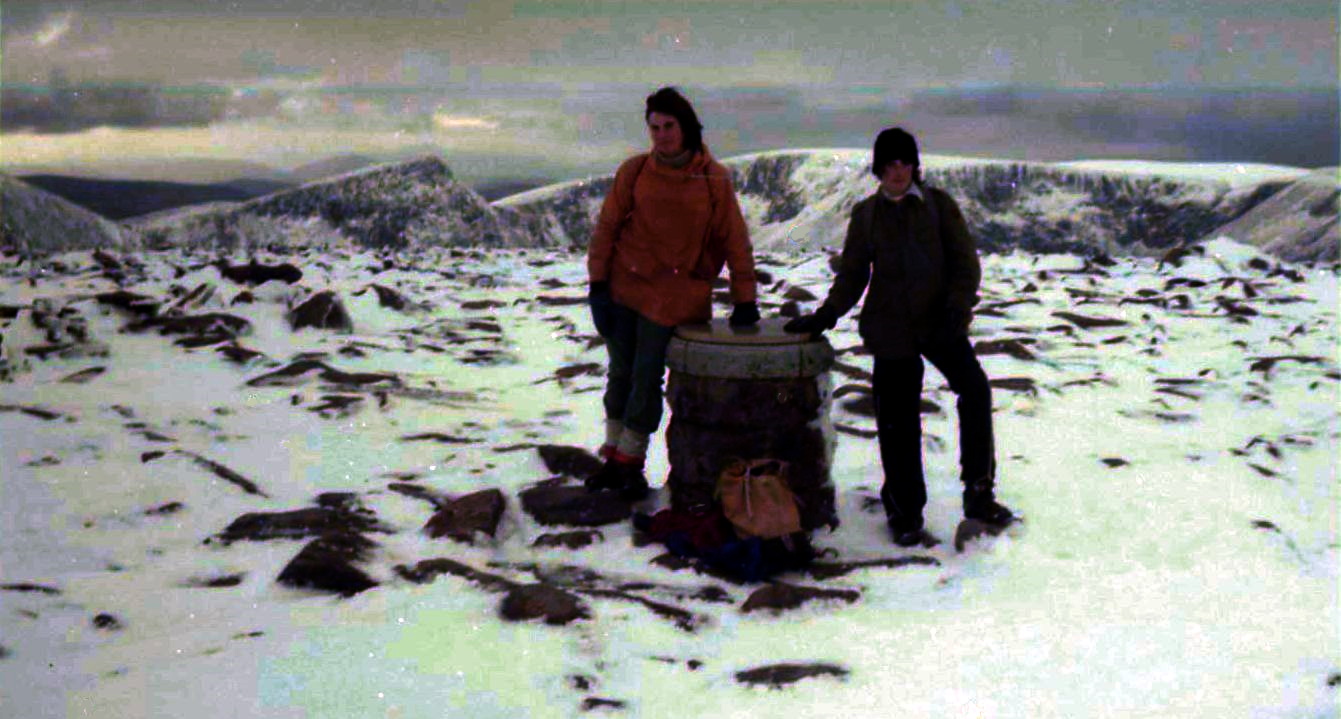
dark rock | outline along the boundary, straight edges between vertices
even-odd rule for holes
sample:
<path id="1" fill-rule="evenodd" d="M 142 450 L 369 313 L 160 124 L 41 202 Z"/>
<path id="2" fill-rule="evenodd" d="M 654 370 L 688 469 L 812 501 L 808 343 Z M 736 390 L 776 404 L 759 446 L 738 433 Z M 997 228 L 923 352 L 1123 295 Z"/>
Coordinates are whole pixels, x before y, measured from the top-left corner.
<path id="1" fill-rule="evenodd" d="M 1006 528 L 987 524 L 975 519 L 968 518 L 961 521 L 956 530 L 954 540 L 955 551 L 962 553 L 971 542 L 983 536 L 999 536 Z"/>
<path id="2" fill-rule="evenodd" d="M 393 289 L 379 284 L 372 284 L 371 287 L 377 295 L 380 306 L 389 308 L 398 311 L 403 311 L 409 306 L 409 302 L 400 293 Z"/>
<path id="3" fill-rule="evenodd" d="M 24 593 L 39 593 L 51 596 L 59 596 L 62 592 L 58 588 L 31 583 L 12 583 L 0 585 L 0 591 L 10 591 Z"/>
<path id="4" fill-rule="evenodd" d="M 739 683 L 751 685 L 765 685 L 772 689 L 778 689 L 808 677 L 824 676 L 845 677 L 851 672 L 839 666 L 825 663 L 803 664 L 784 663 L 759 667 L 735 673 L 735 678 Z"/>
<path id="5" fill-rule="evenodd" d="M 1127 460 L 1118 457 L 1107 457 L 1100 460 L 1102 463 L 1111 468 L 1115 468 L 1125 466 L 1129 464 Z"/>
<path id="6" fill-rule="evenodd" d="M 402 382 L 394 375 L 378 373 L 348 373 L 329 366 L 319 360 L 311 359 L 297 359 L 286 366 L 247 381 L 246 385 L 259 387 L 274 386 L 290 386 L 301 383 L 305 375 L 314 371 L 318 371 L 318 377 L 325 381 L 338 384 L 361 386 L 385 382 L 398 387 Z"/>
<path id="7" fill-rule="evenodd" d="M 320 537 L 306 545 L 286 566 L 277 578 L 280 583 L 294 588 L 319 590 L 351 596 L 373 587 L 379 584 L 358 568 L 353 566 L 352 562 L 366 559 L 368 553 L 375 543 L 359 534 L 344 532 L 334 532 Z"/>
<path id="8" fill-rule="evenodd" d="M 166 452 L 157 450 L 141 453 L 140 459 L 142 463 L 147 463 L 156 459 L 158 459 L 166 455 Z"/>
<path id="9" fill-rule="evenodd" d="M 96 628 L 107 631 L 118 631 L 124 628 L 119 619 L 113 615 L 108 613 L 99 613 L 92 618 L 91 623 Z"/>
<path id="10" fill-rule="evenodd" d="M 570 675 L 567 677 L 569 685 L 574 689 L 581 691 L 588 691 L 597 684 L 595 678 L 587 675 Z"/>
<path id="11" fill-rule="evenodd" d="M 215 351 L 222 355 L 228 360 L 236 364 L 243 365 L 258 357 L 265 356 L 261 352 L 245 348 L 235 342 L 224 346 L 217 347 Z"/>
<path id="12" fill-rule="evenodd" d="M 393 482 L 387 485 L 389 490 L 407 496 L 428 501 L 435 509 L 439 509 L 446 505 L 449 500 L 428 488 L 408 482 Z"/>
<path id="13" fill-rule="evenodd" d="M 208 313 L 200 315 L 151 317 L 128 325 L 125 329 L 130 332 L 141 332 L 156 329 L 160 335 L 183 335 L 194 339 L 203 344 L 216 343 L 232 340 L 251 331 L 251 323 L 244 318 L 222 313 Z"/>
<path id="14" fill-rule="evenodd" d="M 602 466 L 601 460 L 587 450 L 581 448 L 569 446 L 547 444 L 540 445 L 536 448 L 548 471 L 553 474 L 583 479 L 597 472 Z"/>
<path id="15" fill-rule="evenodd" d="M 914 566 L 926 566 L 933 567 L 941 565 L 940 561 L 933 557 L 916 555 L 884 559 L 863 560 L 850 562 L 828 562 L 816 561 L 807 566 L 805 570 L 812 578 L 824 580 L 842 576 L 858 570 L 872 568 L 900 568 Z"/>
<path id="16" fill-rule="evenodd" d="M 271 280 L 277 280 L 291 285 L 302 278 L 302 271 L 292 264 L 287 263 L 276 265 L 262 265 L 253 260 L 245 265 L 230 265 L 222 260 L 216 263 L 222 276 L 239 284 L 255 286 Z"/>
<path id="17" fill-rule="evenodd" d="M 357 512 L 319 507 L 312 507 L 284 512 L 270 513 L 247 513 L 236 519 L 217 537 L 226 544 L 240 540 L 259 541 L 312 537 L 334 532 L 352 532 L 385 531 L 365 510 Z"/>
<path id="18" fill-rule="evenodd" d="M 541 525 L 602 526 L 627 521 L 632 513 L 630 505 L 621 499 L 613 492 L 588 492 L 583 486 L 536 486 L 523 491 L 520 495 L 521 507 Z"/>
<path id="19" fill-rule="evenodd" d="M 352 319 L 334 292 L 329 290 L 324 290 L 313 295 L 291 311 L 287 316 L 291 328 L 296 331 L 308 327 L 349 332 L 353 330 Z"/>
<path id="20" fill-rule="evenodd" d="M 222 479 L 239 487 L 249 494 L 265 497 L 269 497 L 266 493 L 260 490 L 256 484 L 228 467 L 210 459 L 185 450 L 175 450 L 175 454 L 191 457 L 195 464 L 209 471 Z"/>
<path id="21" fill-rule="evenodd" d="M 604 540 L 604 536 L 599 530 L 590 529 L 586 530 L 577 530 L 560 533 L 543 533 L 530 545 L 537 548 L 552 547 L 564 547 L 575 550 Z"/>
<path id="22" fill-rule="evenodd" d="M 446 558 L 437 558 L 419 562 L 412 567 L 405 565 L 396 565 L 395 570 L 400 577 L 416 584 L 428 584 L 442 574 L 449 574 L 463 578 L 487 590 L 494 591 L 506 591 L 518 588 L 520 584 L 504 577 L 479 570 L 454 560 Z"/>
<path id="23" fill-rule="evenodd" d="M 158 516 L 164 516 L 177 513 L 185 508 L 184 504 L 177 501 L 173 501 L 149 509 L 145 511 L 145 515 Z"/>
<path id="24" fill-rule="evenodd" d="M 98 366 L 100 367 L 92 367 L 70 374 L 58 381 L 62 383 L 81 384 L 85 384 L 104 373 L 107 368 Z"/>
<path id="25" fill-rule="evenodd" d="M 1088 329 L 1123 326 L 1128 324 L 1125 320 L 1121 320 L 1113 318 L 1087 316 L 1065 311 L 1055 311 L 1051 314 L 1067 321 L 1081 329 Z"/>
<path id="26" fill-rule="evenodd" d="M 822 600 L 841 600 L 851 604 L 860 598 L 860 592 L 853 590 L 835 590 L 793 585 L 781 582 L 775 582 L 755 590 L 741 607 L 744 613 L 764 609 L 772 610 L 776 613 L 785 610 L 796 608 L 809 601 Z"/>
<path id="27" fill-rule="evenodd" d="M 525 621 L 533 619 L 543 619 L 546 624 L 557 625 L 565 625 L 579 619 L 590 618 L 590 612 L 582 601 L 575 595 L 548 584 L 537 583 L 518 586 L 510 590 L 504 598 L 499 607 L 500 616 L 507 621 Z"/>
<path id="28" fill-rule="evenodd" d="M 504 496 L 499 489 L 487 489 L 450 501 L 427 522 L 423 530 L 432 538 L 447 538 L 466 543 L 472 543 L 476 532 L 481 532 L 490 537 L 494 537 L 506 504 Z"/>
<path id="29" fill-rule="evenodd" d="M 627 705 L 623 701 L 599 697 L 585 697 L 581 705 L 581 711 L 588 712 L 604 708 L 617 709 L 624 709 Z"/>
<path id="30" fill-rule="evenodd" d="M 182 585 L 189 588 L 226 588 L 240 585 L 246 575 L 245 573 L 232 574 L 209 577 L 194 577 L 187 580 Z"/>
<path id="31" fill-rule="evenodd" d="M 123 290 L 116 290 L 109 292 L 98 293 L 95 298 L 98 303 L 115 307 L 129 312 L 134 315 L 141 317 L 149 317 L 157 314 L 161 303 L 152 297 Z"/>

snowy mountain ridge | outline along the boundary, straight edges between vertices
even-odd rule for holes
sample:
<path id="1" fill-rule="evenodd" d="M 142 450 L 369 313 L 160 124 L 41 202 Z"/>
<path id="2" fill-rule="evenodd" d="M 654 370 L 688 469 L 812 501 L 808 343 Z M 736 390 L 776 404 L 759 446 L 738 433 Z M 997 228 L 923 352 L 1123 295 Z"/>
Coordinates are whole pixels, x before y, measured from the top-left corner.
<path id="1" fill-rule="evenodd" d="M 1334 170 L 1313 171 L 1278 166 L 1102 161 L 1043 163 L 929 155 L 923 157 L 925 181 L 949 192 L 958 201 L 982 251 L 992 253 L 1014 251 L 1147 256 L 1161 254 L 1174 246 L 1229 235 L 1291 261 L 1335 261 L 1341 241 L 1337 223 L 1338 184 Z M 6 231 L 7 242 L 37 253 L 91 247 L 210 248 L 220 251 L 266 247 L 326 245 L 344 240 L 362 248 L 395 249 L 418 246 L 584 248 L 613 174 L 568 181 L 489 202 L 457 180 L 442 158 L 430 157 L 366 168 L 239 203 L 217 203 L 147 216 L 121 226 L 117 232 L 49 232 L 41 228 L 63 224 L 49 219 L 19 221 L 9 208 L 43 202 L 5 203 L 5 225 L 27 224 L 22 233 Z M 841 248 L 851 206 L 874 190 L 867 149 L 788 149 L 726 158 L 756 249 L 785 253 Z M 36 198 L 42 191 L 7 178 L 7 187 Z"/>
<path id="2" fill-rule="evenodd" d="M 981 249 L 988 252 L 1025 251 L 1121 255 L 1153 255 L 1179 244 L 1214 238 L 1220 228 L 1254 210 L 1269 198 L 1310 176 L 1307 170 L 1265 165 L 1209 165 L 1104 161 L 1057 164 L 924 155 L 925 182 L 944 189 L 957 199 Z M 723 160 L 730 169 L 756 248 L 771 251 L 810 251 L 841 248 L 851 206 L 874 190 L 874 179 L 868 174 L 869 150 L 777 150 Z M 495 207 L 515 210 L 541 224 L 550 244 L 583 246 L 612 175 L 537 189 L 494 202 Z M 1305 191 L 1316 207 L 1331 202 L 1331 215 L 1312 228 L 1301 252 L 1292 237 L 1276 238 L 1270 250 L 1288 260 L 1334 260 L 1337 243 L 1317 240 L 1336 237 L 1336 187 L 1322 184 Z"/>

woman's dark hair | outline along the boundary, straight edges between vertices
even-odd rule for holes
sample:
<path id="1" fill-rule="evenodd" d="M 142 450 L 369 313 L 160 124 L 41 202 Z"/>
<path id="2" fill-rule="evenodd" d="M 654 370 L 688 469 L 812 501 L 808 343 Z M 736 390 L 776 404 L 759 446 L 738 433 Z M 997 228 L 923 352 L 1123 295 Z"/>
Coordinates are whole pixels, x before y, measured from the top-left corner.
<path id="1" fill-rule="evenodd" d="M 702 126 L 690 102 L 673 87 L 663 87 L 646 98 L 645 121 L 649 121 L 653 112 L 674 116 L 681 128 L 684 148 L 696 152 L 702 149 Z"/>
<path id="2" fill-rule="evenodd" d="M 899 127 L 885 129 L 878 134 L 874 145 L 871 172 L 878 179 L 882 179 L 883 171 L 890 162 L 900 160 L 914 167 L 913 179 L 916 184 L 921 185 L 922 181 L 919 152 L 916 141 L 911 134 Z"/>

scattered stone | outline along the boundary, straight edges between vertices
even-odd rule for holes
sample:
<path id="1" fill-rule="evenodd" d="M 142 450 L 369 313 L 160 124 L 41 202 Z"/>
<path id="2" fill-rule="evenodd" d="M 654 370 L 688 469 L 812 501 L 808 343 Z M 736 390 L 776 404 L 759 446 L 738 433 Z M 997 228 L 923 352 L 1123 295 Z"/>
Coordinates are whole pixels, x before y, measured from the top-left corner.
<path id="1" fill-rule="evenodd" d="M 1126 460 L 1119 457 L 1107 457 L 1100 460 L 1102 463 L 1111 468 L 1114 468 L 1126 466 L 1130 463 Z"/>
<path id="2" fill-rule="evenodd" d="M 762 609 L 772 610 L 775 614 L 785 610 L 796 608 L 807 602 L 817 600 L 841 600 L 851 604 L 860 598 L 860 592 L 853 590 L 835 590 L 794 585 L 782 582 L 775 582 L 755 590 L 747 599 L 742 607 L 744 613 Z"/>
<path id="3" fill-rule="evenodd" d="M 473 493 L 449 502 L 428 521 L 423 530 L 432 538 L 447 538 L 468 544 L 473 542 L 476 532 L 482 532 L 490 538 L 494 537 L 505 508 L 505 498 L 501 491 L 495 488 Z"/>
<path id="4" fill-rule="evenodd" d="M 0 412 L 18 412 L 47 421 L 52 421 L 60 418 L 64 415 L 39 407 L 31 406 L 9 405 L 0 405 Z"/>
<path id="5" fill-rule="evenodd" d="M 393 386 L 401 386 L 401 380 L 394 375 L 377 373 L 347 373 L 329 366 L 319 360 L 309 359 L 297 359 L 284 367 L 247 381 L 248 386 L 262 387 L 275 386 L 291 386 L 301 383 L 305 375 L 318 370 L 318 378 L 336 384 L 362 386 L 385 382 Z"/>
<path id="6" fill-rule="evenodd" d="M 333 532 L 317 538 L 304 547 L 286 566 L 277 578 L 280 583 L 294 588 L 318 590 L 337 593 L 347 597 L 377 586 L 377 582 L 360 569 L 353 566 L 352 562 L 366 559 L 369 552 L 376 544 L 362 535 L 350 532 Z"/>
<path id="7" fill-rule="evenodd" d="M 836 431 L 865 439 L 877 438 L 878 434 L 877 430 L 870 430 L 858 428 L 853 426 L 841 423 L 835 422 L 833 426 Z"/>
<path id="8" fill-rule="evenodd" d="M 216 348 L 215 351 L 222 355 L 228 360 L 239 365 L 245 365 L 255 358 L 265 356 L 261 352 L 249 349 L 234 342 Z"/>
<path id="9" fill-rule="evenodd" d="M 1316 356 L 1294 355 L 1283 355 L 1281 356 L 1271 356 L 1255 357 L 1249 368 L 1249 372 L 1262 372 L 1264 376 L 1269 374 L 1277 363 L 1284 361 L 1293 361 L 1305 364 L 1315 365 L 1324 363 L 1324 358 Z"/>
<path id="10" fill-rule="evenodd" d="M 427 560 L 422 560 L 412 567 L 405 565 L 398 565 L 394 568 L 399 577 L 416 584 L 429 584 L 441 574 L 449 574 L 463 578 L 487 590 L 494 591 L 506 591 L 518 588 L 520 584 L 502 576 L 482 571 L 448 558 L 438 558 Z"/>
<path id="11" fill-rule="evenodd" d="M 571 446 L 546 444 L 537 446 L 537 450 L 548 471 L 554 474 L 583 479 L 597 472 L 602 466 L 602 461 L 586 449 Z"/>
<path id="12" fill-rule="evenodd" d="M 410 435 L 403 435 L 398 439 L 405 442 L 420 441 L 432 441 L 445 444 L 472 444 L 479 441 L 476 439 L 437 432 L 427 432 Z"/>
<path id="13" fill-rule="evenodd" d="M 164 516 L 174 514 L 183 510 L 186 506 L 181 502 L 177 501 L 173 501 L 145 510 L 145 514 L 151 516 Z"/>
<path id="14" fill-rule="evenodd" d="M 253 260 L 245 265 L 230 265 L 221 260 L 215 263 L 222 276 L 236 283 L 254 286 L 274 279 L 288 284 L 292 284 L 300 280 L 303 275 L 302 271 L 292 264 L 287 263 L 276 265 L 262 265 Z"/>
<path id="15" fill-rule="evenodd" d="M 161 303 L 152 297 L 119 289 L 114 291 L 99 293 L 94 297 L 99 304 L 108 305 L 128 312 L 142 318 L 151 317 L 157 314 Z"/>
<path id="16" fill-rule="evenodd" d="M 61 590 L 54 587 L 32 583 L 12 583 L 0 585 L 0 590 L 24 593 L 39 593 L 51 596 L 58 596 L 62 594 Z"/>
<path id="17" fill-rule="evenodd" d="M 1014 338 L 1007 338 L 1003 339 L 978 341 L 974 346 L 975 352 L 978 356 L 998 354 L 1005 354 L 1017 359 L 1028 361 L 1036 360 L 1037 356 L 1027 348 L 1023 340 Z"/>
<path id="18" fill-rule="evenodd" d="M 210 577 L 193 577 L 183 582 L 183 587 L 192 588 L 226 588 L 240 585 L 245 577 L 246 573 L 237 573 Z"/>
<path id="19" fill-rule="evenodd" d="M 504 620 L 516 622 L 542 618 L 547 625 L 565 625 L 579 619 L 590 619 L 590 612 L 582 601 L 575 595 L 553 586 L 542 583 L 535 583 L 518 586 L 509 590 L 499 606 L 499 614 Z"/>
<path id="20" fill-rule="evenodd" d="M 1089 329 L 1109 327 L 1125 326 L 1129 323 L 1125 321 L 1113 318 L 1087 316 L 1065 311 L 1055 311 L 1051 314 L 1067 321 L 1081 329 Z"/>
<path id="21" fill-rule="evenodd" d="M 604 540 L 604 535 L 599 530 L 589 529 L 585 530 L 576 530 L 559 533 L 542 533 L 530 546 L 537 548 L 551 548 L 564 547 L 574 550 L 591 545 L 596 542 Z"/>
<path id="22" fill-rule="evenodd" d="M 449 500 L 428 488 L 408 482 L 393 482 L 387 485 L 389 490 L 407 496 L 428 501 L 435 509 L 439 509 L 446 505 Z"/>
<path id="23" fill-rule="evenodd" d="M 1020 392 L 1034 396 L 1038 395 L 1038 390 L 1035 380 L 1029 377 L 1005 377 L 1001 378 L 992 378 L 988 380 L 991 387 L 1013 391 Z"/>
<path id="24" fill-rule="evenodd" d="M 99 613 L 92 618 L 91 623 L 96 628 L 107 631 L 117 631 L 122 630 L 123 626 L 119 619 L 109 613 Z"/>
<path id="25" fill-rule="evenodd" d="M 586 697 L 581 704 L 581 711 L 588 712 L 604 708 L 619 709 L 624 709 L 627 705 L 623 701 L 599 697 Z"/>
<path id="26" fill-rule="evenodd" d="M 596 527 L 627 521 L 632 515 L 630 504 L 620 499 L 615 492 L 588 492 L 582 485 L 566 486 L 536 486 L 523 491 L 519 496 L 523 510 L 541 524 L 547 526 L 562 525 Z"/>
<path id="27" fill-rule="evenodd" d="M 239 487 L 249 494 L 265 497 L 270 497 L 265 492 L 261 491 L 257 485 L 233 470 L 219 463 L 202 456 L 186 450 L 173 450 L 176 454 L 190 457 L 199 466 L 204 468 L 219 477 Z"/>
<path id="28" fill-rule="evenodd" d="M 783 663 L 759 667 L 735 673 L 735 677 L 738 682 L 749 685 L 764 685 L 772 689 L 779 689 L 808 677 L 833 676 L 842 679 L 850 673 L 848 670 L 836 665 L 824 663 L 804 664 Z"/>
<path id="29" fill-rule="evenodd" d="M 239 336 L 251 332 L 251 322 L 238 316 L 221 313 L 206 313 L 198 315 L 172 316 L 159 316 L 151 317 L 129 324 L 125 330 L 129 332 L 141 332 L 149 330 L 157 330 L 160 335 L 183 335 L 203 341 L 217 338 L 218 342 L 234 340 Z"/>
<path id="30" fill-rule="evenodd" d="M 270 513 L 247 513 L 234 520 L 217 537 L 226 545 L 236 541 L 267 541 L 275 539 L 294 539 L 319 536 L 327 533 L 390 532 L 378 523 L 368 509 L 335 509 L 328 507 L 310 507 L 291 511 Z"/>
<path id="31" fill-rule="evenodd" d="M 929 556 L 914 555 L 902 557 L 844 562 L 834 562 L 814 561 L 804 569 L 813 579 L 824 580 L 844 576 L 854 571 L 871 568 L 887 568 L 894 569 L 913 566 L 927 566 L 934 567 L 942 565 L 939 560 Z"/>
<path id="32" fill-rule="evenodd" d="M 596 683 L 596 678 L 586 675 L 569 675 L 567 678 L 570 686 L 574 689 L 581 691 L 587 691 L 594 687 Z"/>
<path id="33" fill-rule="evenodd" d="M 106 371 L 106 367 L 98 366 L 89 368 L 70 374 L 58 381 L 62 383 L 79 384 L 86 384 L 97 377 L 101 375 Z"/>
<path id="34" fill-rule="evenodd" d="M 146 463 L 162 457 L 167 453 L 163 451 L 155 450 L 142 453 L 140 459 L 142 463 Z"/>
<path id="35" fill-rule="evenodd" d="M 403 295 L 391 288 L 380 284 L 372 284 L 371 287 L 375 292 L 378 298 L 379 306 L 386 307 L 398 311 L 404 311 L 410 304 Z"/>
<path id="36" fill-rule="evenodd" d="M 998 536 L 1005 531 L 1005 527 L 1001 527 L 987 524 L 975 519 L 968 518 L 961 521 L 956 530 L 954 540 L 956 552 L 962 553 L 969 543 L 983 536 Z"/>
<path id="37" fill-rule="evenodd" d="M 308 327 L 333 330 L 350 333 L 353 329 L 352 319 L 334 292 L 330 290 L 324 290 L 313 295 L 291 311 L 287 316 L 291 328 L 295 331 Z"/>

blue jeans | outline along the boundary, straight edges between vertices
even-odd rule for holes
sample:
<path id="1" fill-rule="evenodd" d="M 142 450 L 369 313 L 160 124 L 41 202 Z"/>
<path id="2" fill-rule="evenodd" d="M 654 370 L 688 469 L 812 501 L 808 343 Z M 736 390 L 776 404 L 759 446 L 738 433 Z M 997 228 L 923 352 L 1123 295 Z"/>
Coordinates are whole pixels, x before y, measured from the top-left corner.
<path id="1" fill-rule="evenodd" d="M 662 386 L 665 373 L 666 350 L 675 328 L 656 324 L 631 309 L 618 304 L 611 304 L 611 330 L 606 339 L 609 361 L 606 389 L 603 400 L 607 418 L 621 420 L 625 427 L 646 435 L 654 434 L 661 421 L 663 410 Z"/>

